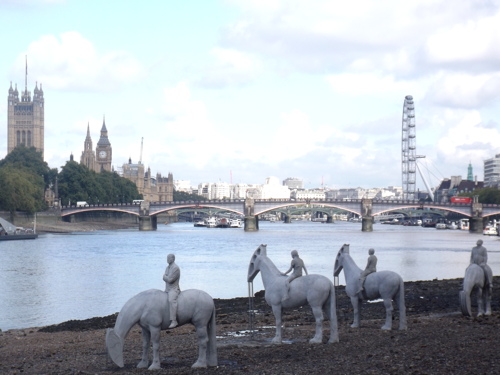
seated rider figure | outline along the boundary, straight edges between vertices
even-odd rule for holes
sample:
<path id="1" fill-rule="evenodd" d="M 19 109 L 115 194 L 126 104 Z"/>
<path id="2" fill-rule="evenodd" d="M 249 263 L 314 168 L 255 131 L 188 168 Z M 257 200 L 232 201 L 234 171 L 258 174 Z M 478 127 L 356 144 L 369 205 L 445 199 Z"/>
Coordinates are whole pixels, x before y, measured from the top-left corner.
<path id="1" fill-rule="evenodd" d="M 480 266 L 483 270 L 487 279 L 488 284 L 491 289 L 493 287 L 492 283 L 493 279 L 491 269 L 487 265 L 488 256 L 486 248 L 482 246 L 483 242 L 481 239 L 477 241 L 477 246 L 472 248 L 470 264 L 476 264 Z"/>
<path id="2" fill-rule="evenodd" d="M 290 268 L 284 273 L 280 273 L 283 275 L 286 275 L 293 270 L 292 274 L 288 278 L 286 281 L 286 292 L 282 300 L 285 300 L 289 298 L 290 282 L 297 278 L 302 276 L 302 268 L 307 276 L 308 273 L 307 270 L 302 259 L 299 257 L 297 249 L 291 252 L 292 259 Z"/>
<path id="3" fill-rule="evenodd" d="M 374 255 L 375 251 L 373 248 L 369 249 L 369 255 L 366 267 L 364 271 L 360 274 L 360 287 L 358 291 L 357 290 L 357 294 L 361 293 L 364 289 L 364 283 L 367 276 L 372 273 L 376 272 L 377 259 L 378 258 Z"/>
<path id="4" fill-rule="evenodd" d="M 168 254 L 167 259 L 168 265 L 163 276 L 163 280 L 165 281 L 166 285 L 165 292 L 168 293 L 169 309 L 171 323 L 168 328 L 174 328 L 178 325 L 177 318 L 177 298 L 180 292 L 179 282 L 180 276 L 180 269 L 175 263 L 175 254 Z"/>

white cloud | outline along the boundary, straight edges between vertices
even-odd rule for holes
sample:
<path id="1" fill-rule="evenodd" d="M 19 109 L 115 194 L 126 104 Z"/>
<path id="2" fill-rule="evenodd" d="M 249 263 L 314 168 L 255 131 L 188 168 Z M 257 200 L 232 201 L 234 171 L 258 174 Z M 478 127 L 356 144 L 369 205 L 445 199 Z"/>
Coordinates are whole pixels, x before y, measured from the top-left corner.
<path id="1" fill-rule="evenodd" d="M 210 53 L 214 60 L 212 64 L 207 67 L 200 81 L 201 86 L 221 88 L 229 86 L 246 84 L 255 78 L 260 71 L 260 62 L 254 57 L 249 54 L 233 49 L 213 48 Z"/>
<path id="2" fill-rule="evenodd" d="M 28 73 L 34 67 L 37 79 L 53 89 L 67 90 L 100 91 L 113 91 L 124 83 L 134 82 L 140 78 L 143 72 L 139 62 L 128 52 L 111 50 L 104 53 L 97 51 L 92 42 L 76 31 L 62 33 L 58 36 L 50 35 L 43 35 L 29 45 L 26 54 L 28 58 Z M 15 65 L 17 70 L 24 67 L 25 54 L 19 56 Z"/>

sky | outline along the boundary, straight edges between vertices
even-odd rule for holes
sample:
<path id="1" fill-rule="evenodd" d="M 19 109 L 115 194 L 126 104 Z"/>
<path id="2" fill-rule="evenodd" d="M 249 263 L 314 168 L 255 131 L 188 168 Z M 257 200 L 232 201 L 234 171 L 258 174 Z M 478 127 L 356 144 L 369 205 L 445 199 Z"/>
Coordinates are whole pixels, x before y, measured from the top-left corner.
<path id="1" fill-rule="evenodd" d="M 466 176 L 470 162 L 479 181 L 483 179 L 483 161 L 500 152 L 499 100 L 500 85 L 500 0 L 451 1 L 447 0 L 398 1 L 274 0 L 97 1 L 91 0 L 0 0 L 1 50 L 0 75 L 5 97 L 0 102 L 0 160 L 7 154 L 7 97 L 10 83 L 24 89 L 26 55 L 28 62 L 28 88 L 32 93 L 36 83 L 43 86 L 45 101 L 45 159 L 51 168 L 63 167 L 72 153 L 78 162 L 83 150 L 88 124 L 95 149 L 104 117 L 113 151 L 113 166 L 117 170 L 131 158 L 133 164 L 141 160 L 154 173 L 173 174 L 175 180 L 189 180 L 193 186 L 203 182 L 218 182 L 262 184 L 268 176 L 301 178 L 308 188 L 325 186 L 330 188 L 402 186 L 402 114 L 405 95 L 414 96 L 417 154 L 427 156 L 419 162 L 425 178 L 435 187 L 443 177 Z M 418 175 L 416 188 L 426 188 Z"/>

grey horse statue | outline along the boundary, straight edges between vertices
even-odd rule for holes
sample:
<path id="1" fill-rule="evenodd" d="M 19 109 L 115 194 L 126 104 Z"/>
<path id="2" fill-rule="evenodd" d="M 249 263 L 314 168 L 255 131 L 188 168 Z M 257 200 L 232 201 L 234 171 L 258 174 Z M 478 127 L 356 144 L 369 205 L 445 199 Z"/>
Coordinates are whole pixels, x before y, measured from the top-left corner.
<path id="1" fill-rule="evenodd" d="M 115 364 L 120 367 L 124 367 L 123 353 L 124 341 L 133 326 L 137 323 L 142 329 L 143 349 L 142 358 L 136 368 L 147 368 L 149 363 L 149 349 L 151 341 L 153 348 L 153 360 L 148 370 L 161 369 L 159 352 L 160 338 L 160 331 L 168 328 L 170 321 L 168 301 L 168 294 L 163 291 L 151 288 L 136 295 L 127 301 L 119 313 L 114 328 L 107 329 L 106 340 L 106 347 L 109 355 Z M 202 290 L 190 289 L 181 292 L 178 297 L 177 321 L 179 326 L 189 323 L 194 324 L 198 340 L 198 358 L 192 367 L 197 368 L 217 365 L 215 305 L 212 297 Z"/>
<path id="2" fill-rule="evenodd" d="M 487 279 L 485 272 L 479 265 L 472 263 L 466 268 L 463 284 L 463 290 L 460 291 L 459 295 L 462 314 L 466 316 L 472 316 L 471 303 L 471 293 L 475 290 L 477 294 L 478 313 L 477 316 L 487 315 L 491 315 L 491 299 L 492 291 Z M 487 265 L 485 265 L 486 271 L 491 273 L 491 268 Z"/>
<path id="3" fill-rule="evenodd" d="M 357 293 L 359 286 L 359 279 L 362 271 L 355 263 L 349 253 L 349 244 L 344 244 L 337 254 L 334 270 L 334 277 L 338 277 L 341 271 L 344 270 L 346 285 L 345 291 L 350 298 L 354 312 L 354 319 L 351 328 L 358 328 L 360 325 L 360 308 L 363 300 L 373 300 L 382 298 L 386 311 L 386 319 L 385 323 L 382 327 L 383 330 L 392 330 L 393 299 L 397 303 L 399 310 L 399 330 L 407 330 L 405 299 L 404 292 L 404 283 L 400 275 L 391 271 L 380 271 L 369 274 L 366 278 L 364 285 L 364 292 Z"/>
<path id="4" fill-rule="evenodd" d="M 282 308 L 294 308 L 302 306 L 308 303 L 311 307 L 315 319 L 316 325 L 315 336 L 308 342 L 313 343 L 322 343 L 323 322 L 324 318 L 323 311 L 325 311 L 328 319 L 330 320 L 330 335 L 328 343 L 339 342 L 336 309 L 336 297 L 333 283 L 327 277 L 320 275 L 308 275 L 299 277 L 293 280 L 290 284 L 289 298 L 283 300 L 287 289 L 287 276 L 283 276 L 271 260 L 267 256 L 267 245 L 264 244 L 259 246 L 252 256 L 250 262 L 248 270 L 248 282 L 252 282 L 260 271 L 265 291 L 265 300 L 272 308 L 276 322 L 276 334 L 271 343 L 281 344 L 282 340 Z"/>

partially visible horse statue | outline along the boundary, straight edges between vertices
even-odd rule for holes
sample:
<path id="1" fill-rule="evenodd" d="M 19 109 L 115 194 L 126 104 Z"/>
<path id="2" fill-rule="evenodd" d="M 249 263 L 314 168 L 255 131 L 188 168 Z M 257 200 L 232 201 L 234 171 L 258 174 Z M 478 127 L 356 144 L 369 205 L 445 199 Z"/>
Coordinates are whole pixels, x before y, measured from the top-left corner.
<path id="1" fill-rule="evenodd" d="M 327 277 L 320 275 L 308 275 L 299 277 L 293 280 L 290 284 L 289 298 L 282 300 L 287 290 L 287 276 L 283 276 L 274 264 L 267 256 L 267 245 L 260 245 L 254 253 L 250 261 L 248 272 L 248 282 L 252 282 L 256 275 L 261 272 L 262 279 L 265 290 L 265 297 L 266 301 L 272 308 L 276 321 L 276 334 L 271 343 L 282 343 L 282 308 L 292 308 L 299 307 L 308 303 L 311 307 L 316 323 L 316 327 L 315 336 L 308 342 L 313 343 L 322 343 L 323 317 L 323 310 L 325 311 L 330 322 L 330 335 L 328 343 L 339 342 L 338 333 L 336 309 L 336 297 L 333 283 Z"/>
<path id="2" fill-rule="evenodd" d="M 463 289 L 459 293 L 461 310 L 464 316 L 472 316 L 471 303 L 471 294 L 473 290 L 477 291 L 478 316 L 487 315 L 491 315 L 491 296 L 492 292 L 484 270 L 479 265 L 472 263 L 466 268 L 463 284 Z M 486 271 L 491 273 L 491 268 L 487 265 L 485 265 L 488 271 Z"/>
<path id="3" fill-rule="evenodd" d="M 107 330 L 106 339 L 106 346 L 111 359 L 120 367 L 124 367 L 123 354 L 123 348 L 125 339 L 132 327 L 137 324 L 142 328 L 143 348 L 142 358 L 136 368 L 146 368 L 149 363 L 149 349 L 151 340 L 153 345 L 153 361 L 148 370 L 161 369 L 159 352 L 160 336 L 161 330 L 167 329 L 171 320 L 169 315 L 168 294 L 163 291 L 151 288 L 136 295 L 126 302 L 118 315 L 114 328 Z M 216 327 L 214 300 L 204 291 L 193 289 L 181 291 L 178 297 L 177 321 L 179 326 L 190 322 L 195 326 L 198 339 L 199 353 L 197 361 L 193 364 L 193 368 L 212 366 L 217 366 Z"/>
<path id="4" fill-rule="evenodd" d="M 398 304 L 399 312 L 399 330 L 407 330 L 405 299 L 404 298 L 404 283 L 400 275 L 391 271 L 380 271 L 369 274 L 366 278 L 363 292 L 357 293 L 359 286 L 359 279 L 362 271 L 355 263 L 349 253 L 349 244 L 344 244 L 337 254 L 334 270 L 334 276 L 337 277 L 343 269 L 344 271 L 346 286 L 346 293 L 350 297 L 354 312 L 354 320 L 351 327 L 356 328 L 360 326 L 360 307 L 363 300 L 372 300 L 382 298 L 386 309 L 386 319 L 385 323 L 382 327 L 383 330 L 391 330 L 392 326 L 393 300 Z"/>

